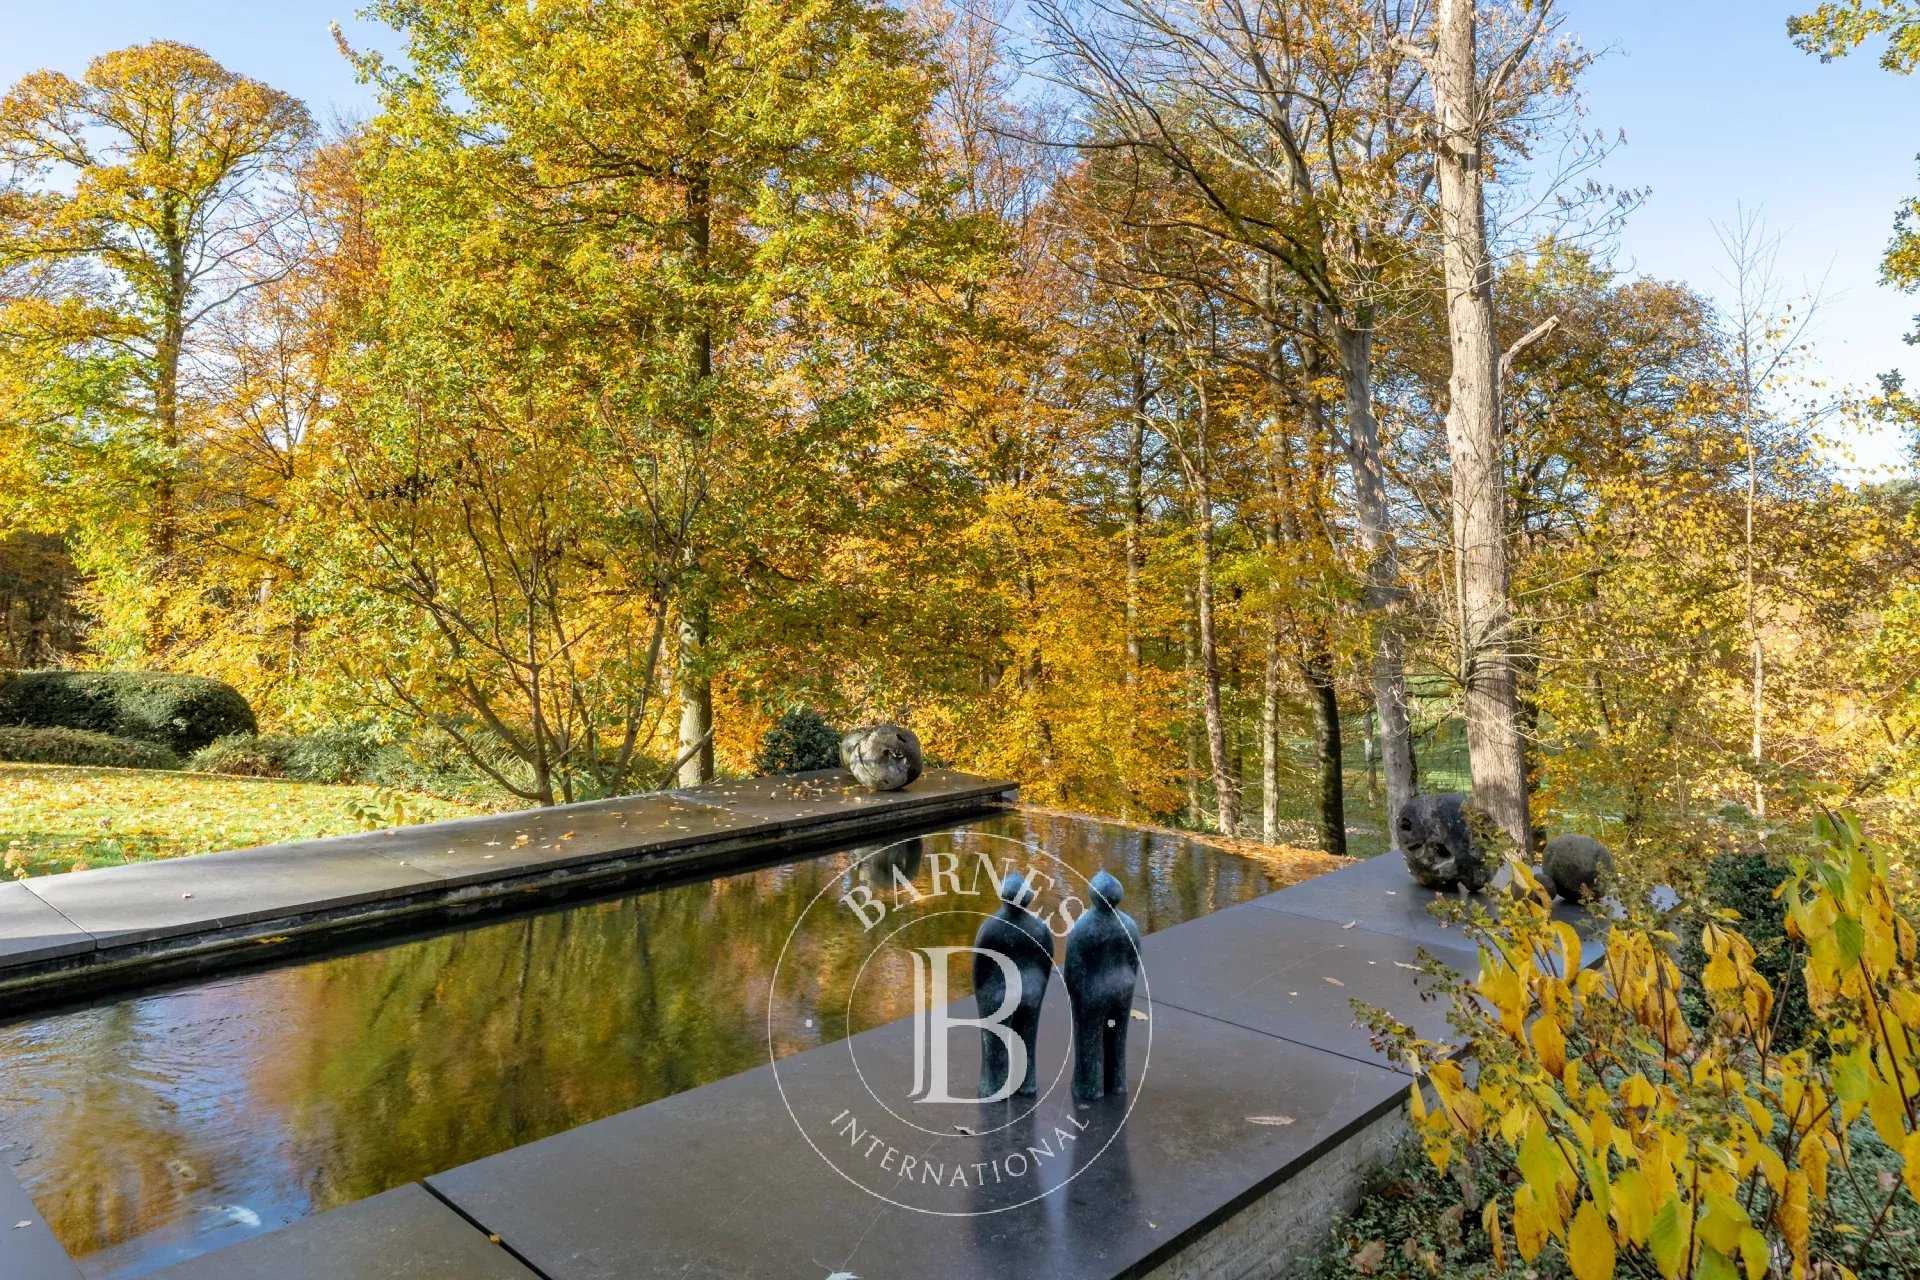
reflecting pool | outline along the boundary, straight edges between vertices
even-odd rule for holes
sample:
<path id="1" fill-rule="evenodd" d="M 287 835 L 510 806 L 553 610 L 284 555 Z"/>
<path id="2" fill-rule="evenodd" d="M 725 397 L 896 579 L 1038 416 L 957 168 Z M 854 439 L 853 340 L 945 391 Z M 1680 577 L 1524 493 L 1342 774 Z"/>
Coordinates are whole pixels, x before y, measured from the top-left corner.
<path id="1" fill-rule="evenodd" d="M 111 1000 L 0 1026 L 0 1152 L 88 1278 L 131 1277 L 463 1163 L 763 1064 L 768 1057 L 768 981 L 809 900 L 861 871 L 858 848 L 690 883 L 585 901 L 361 950 Z M 1262 863 L 1177 837 L 1071 817 L 1011 812 L 923 837 L 901 870 L 912 877 L 924 856 L 976 846 L 984 835 L 1018 839 L 1087 875 L 1105 867 L 1126 885 L 1125 906 L 1148 932 L 1284 887 L 1288 880 Z M 866 983 L 853 1007 L 847 998 L 865 949 L 847 912 L 812 912 L 794 936 L 781 972 L 784 990 L 796 969 L 815 992 L 814 1016 L 770 1028 L 782 1056 L 911 1012 L 909 994 Z"/>

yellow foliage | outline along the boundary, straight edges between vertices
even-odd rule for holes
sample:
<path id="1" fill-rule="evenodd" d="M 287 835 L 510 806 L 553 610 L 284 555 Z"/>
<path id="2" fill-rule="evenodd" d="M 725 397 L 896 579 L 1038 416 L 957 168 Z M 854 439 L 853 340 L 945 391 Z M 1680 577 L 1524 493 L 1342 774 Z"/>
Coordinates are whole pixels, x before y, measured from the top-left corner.
<path id="1" fill-rule="evenodd" d="M 1780 895 L 1805 953 L 1801 973 L 1817 1015 L 1810 1041 L 1779 1052 L 1774 1043 L 1774 991 L 1756 969 L 1756 947 L 1730 922 L 1712 918 L 1702 926 L 1702 991 L 1710 1025 L 1690 1029 L 1682 1012 L 1683 976 L 1670 955 L 1677 940 L 1658 917 L 1630 911 L 1609 928 L 1604 963 L 1567 981 L 1569 957 L 1579 954 L 1523 874 L 1522 890 L 1478 926 L 1484 937 L 1479 974 L 1452 989 L 1479 1071 L 1471 1082 L 1446 1050 L 1404 1035 L 1383 1037 L 1425 1071 L 1439 1107 L 1415 1107 L 1413 1118 L 1431 1160 L 1442 1171 L 1459 1162 L 1509 1169 L 1510 1194 L 1487 1204 L 1481 1222 L 1499 1255 L 1506 1223 L 1522 1259 L 1532 1262 L 1551 1239 L 1560 1239 L 1577 1280 L 1656 1270 L 1663 1276 L 1765 1277 L 1779 1258 L 1795 1278 L 1850 1274 L 1886 1227 L 1886 1211 L 1870 1221 L 1844 1221 L 1828 1196 L 1831 1165 L 1853 1171 L 1852 1125 L 1868 1123 L 1902 1163 L 1900 1179 L 1880 1183 L 1888 1193 L 1920 1205 L 1920 1022 L 1920 970 L 1883 853 L 1867 844 L 1851 814 L 1819 819 L 1820 852 L 1798 857 Z M 1857 1254 L 1843 1260 L 1815 1258 L 1812 1244 L 1822 1231 Z"/>

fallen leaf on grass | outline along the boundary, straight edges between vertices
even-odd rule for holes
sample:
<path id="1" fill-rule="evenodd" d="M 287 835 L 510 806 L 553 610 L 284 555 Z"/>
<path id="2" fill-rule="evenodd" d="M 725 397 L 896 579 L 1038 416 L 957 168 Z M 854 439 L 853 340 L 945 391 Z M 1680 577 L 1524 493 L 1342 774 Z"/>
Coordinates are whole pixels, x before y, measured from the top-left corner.
<path id="1" fill-rule="evenodd" d="M 1385 1258 L 1386 1251 L 1384 1242 L 1374 1239 L 1354 1253 L 1350 1259 L 1353 1269 L 1361 1275 L 1372 1275 L 1378 1270 Z"/>

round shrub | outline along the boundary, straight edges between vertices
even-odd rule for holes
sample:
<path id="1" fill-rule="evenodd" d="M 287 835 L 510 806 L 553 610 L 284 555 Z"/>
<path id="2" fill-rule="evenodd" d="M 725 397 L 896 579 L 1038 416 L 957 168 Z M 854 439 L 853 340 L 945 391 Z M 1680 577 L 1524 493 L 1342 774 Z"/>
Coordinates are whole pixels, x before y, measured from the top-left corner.
<path id="1" fill-rule="evenodd" d="M 181 755 L 191 754 L 225 736 L 256 733 L 258 726 L 251 708 L 237 691 L 223 682 L 202 677 L 160 672 L 96 672 L 47 670 L 22 672 L 0 687 L 0 725 L 76 729 L 160 743 Z"/>
<path id="2" fill-rule="evenodd" d="M 765 734 L 755 760 L 756 768 L 763 774 L 782 774 L 840 767 L 840 734 L 821 715 L 809 708 L 797 706 L 790 709 Z"/>
<path id="3" fill-rule="evenodd" d="M 180 768 L 180 761 L 173 751 L 160 744 L 83 730 L 56 728 L 0 727 L 0 761 L 85 766 L 172 770 Z"/>
<path id="4" fill-rule="evenodd" d="M 220 739 L 193 753 L 187 763 L 189 769 L 198 772 L 261 778 L 281 778 L 287 775 L 286 762 L 292 740 L 275 736 L 235 734 Z"/>

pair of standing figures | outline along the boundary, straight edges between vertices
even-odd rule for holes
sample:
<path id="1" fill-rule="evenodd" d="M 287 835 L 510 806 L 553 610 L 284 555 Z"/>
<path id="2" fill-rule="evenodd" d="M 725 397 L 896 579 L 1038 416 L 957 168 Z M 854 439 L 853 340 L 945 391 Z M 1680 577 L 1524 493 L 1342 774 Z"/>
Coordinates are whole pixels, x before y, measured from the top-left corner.
<path id="1" fill-rule="evenodd" d="M 1091 902 L 1069 930 L 1063 973 L 1071 1006 L 1074 1062 L 1072 1093 L 1082 1103 L 1125 1090 L 1125 1049 L 1139 964 L 1140 931 L 1131 917 L 1117 909 L 1124 890 L 1116 878 L 1102 870 L 1090 880 Z M 1019 1001 L 1005 1023 L 1025 1046 L 1025 1074 L 1015 1093 L 1030 1097 L 1036 1092 L 1037 1040 L 1041 1007 L 1054 966 L 1052 933 L 1047 924 L 1027 908 L 1035 893 L 1020 872 L 1010 872 L 1000 884 L 1000 906 L 981 926 L 974 943 L 978 951 L 995 953 L 1012 962 L 1011 971 L 988 955 L 974 954 L 974 992 L 981 1018 L 989 1018 L 1007 1006 L 1009 980 L 1017 974 L 1020 985 Z M 1009 1082 L 1010 1046 L 990 1029 L 983 1027 L 980 1098 L 1000 1097 Z"/>

